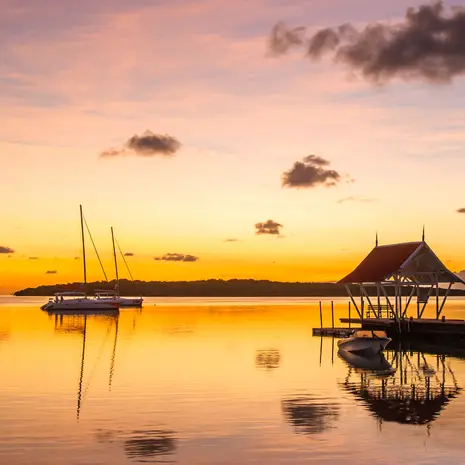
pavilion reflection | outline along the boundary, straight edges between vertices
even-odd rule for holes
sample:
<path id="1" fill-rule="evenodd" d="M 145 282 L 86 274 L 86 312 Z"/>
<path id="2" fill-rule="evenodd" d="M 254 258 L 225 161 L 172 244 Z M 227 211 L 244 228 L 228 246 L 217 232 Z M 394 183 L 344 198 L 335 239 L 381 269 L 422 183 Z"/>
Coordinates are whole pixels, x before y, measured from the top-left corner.
<path id="1" fill-rule="evenodd" d="M 286 419 L 294 428 L 296 434 L 312 435 L 321 433 L 333 427 L 334 423 L 339 416 L 339 404 L 333 400 L 315 397 L 310 395 L 304 395 L 282 400 L 282 407 L 283 413 Z"/>
<path id="2" fill-rule="evenodd" d="M 385 356 L 365 357 L 341 352 L 337 354 L 348 364 L 348 372 L 346 378 L 338 384 L 343 390 L 353 395 L 376 417 L 381 421 L 394 422 L 403 424 L 426 425 L 434 421 L 451 401 L 459 395 L 461 391 L 451 366 L 451 359 L 443 354 L 427 354 L 420 352 L 408 352 L 399 348 L 396 350 L 386 351 Z"/>

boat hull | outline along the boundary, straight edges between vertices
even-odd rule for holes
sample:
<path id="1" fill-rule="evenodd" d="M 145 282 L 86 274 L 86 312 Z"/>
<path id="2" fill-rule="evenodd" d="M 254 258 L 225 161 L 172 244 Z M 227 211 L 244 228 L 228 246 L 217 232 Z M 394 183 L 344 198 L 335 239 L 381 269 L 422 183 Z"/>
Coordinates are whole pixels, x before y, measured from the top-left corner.
<path id="1" fill-rule="evenodd" d="M 390 338 L 381 338 L 349 337 L 338 341 L 338 346 L 339 350 L 344 351 L 356 353 L 378 353 L 384 351 L 386 347 L 392 339 Z"/>
<path id="2" fill-rule="evenodd" d="M 143 302 L 143 298 L 136 298 L 116 297 L 114 298 L 99 298 L 96 300 L 100 302 L 111 303 L 116 303 L 121 307 L 142 307 Z"/>
<path id="3" fill-rule="evenodd" d="M 72 311 L 110 311 L 114 312 L 119 310 L 119 304 L 116 302 L 100 302 L 96 300 L 90 299 L 69 299 L 71 300 L 55 301 L 50 301 L 42 306 L 41 309 L 47 311 L 57 311 L 61 312 Z"/>

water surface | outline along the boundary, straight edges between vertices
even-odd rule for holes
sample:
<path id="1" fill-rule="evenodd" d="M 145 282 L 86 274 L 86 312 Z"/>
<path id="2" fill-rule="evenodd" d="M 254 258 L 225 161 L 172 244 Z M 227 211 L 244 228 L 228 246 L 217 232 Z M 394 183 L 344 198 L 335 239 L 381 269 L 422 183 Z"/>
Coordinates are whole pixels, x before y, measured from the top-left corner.
<path id="1" fill-rule="evenodd" d="M 338 464 L 342 462 L 362 464 L 463 464 L 465 421 L 465 357 L 465 351 L 451 355 L 438 348 L 391 348 L 384 359 L 342 359 L 337 353 L 336 340 L 312 337 L 312 327 L 320 325 L 316 299 L 147 299 L 143 310 L 122 310 L 118 317 L 49 315 L 37 307 L 48 299 L 4 297 L 0 299 L 0 363 L 2 369 L 0 395 L 0 464 L 18 465 L 169 463 L 190 464 Z M 465 318 L 465 300 L 454 299 L 446 307 L 446 317 Z M 347 314 L 346 299 L 335 300 L 336 319 Z M 327 325 L 332 320 L 326 303 L 324 318 Z"/>

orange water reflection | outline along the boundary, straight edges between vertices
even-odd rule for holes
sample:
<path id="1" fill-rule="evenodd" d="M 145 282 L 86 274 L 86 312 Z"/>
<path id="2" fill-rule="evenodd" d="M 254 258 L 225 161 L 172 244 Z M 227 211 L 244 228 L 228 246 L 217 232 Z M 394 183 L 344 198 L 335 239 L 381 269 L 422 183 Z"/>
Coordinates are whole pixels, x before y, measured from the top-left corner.
<path id="1" fill-rule="evenodd" d="M 253 463 L 275 464 L 288 463 L 374 463 L 420 463 L 445 461 L 459 463 L 463 454 L 461 440 L 465 431 L 465 402 L 460 392 L 465 382 L 465 361 L 460 358 L 418 352 L 417 348 L 387 353 L 386 360 L 396 371 L 384 378 L 375 376 L 359 362 L 340 358 L 332 340 L 312 337 L 312 327 L 320 323 L 316 303 L 231 302 L 221 305 L 199 300 L 195 304 L 152 305 L 156 302 L 150 299 L 142 310 L 122 310 L 118 316 L 54 316 L 40 311 L 25 299 L 21 305 L 0 304 L 0 333 L 9 335 L 0 339 L 0 361 L 2 369 L 2 386 L 0 392 L 0 464 L 125 464 L 137 462 L 173 462 L 182 464 Z M 421 421 L 398 421 L 416 415 L 428 382 L 431 399 L 439 402 L 433 413 Z M 456 301 L 450 308 L 454 316 L 465 315 L 463 302 Z M 346 313 L 346 302 L 336 304 L 337 317 Z M 391 413 L 407 412 L 398 418 Z M 401 406 L 396 396 L 406 401 Z"/>

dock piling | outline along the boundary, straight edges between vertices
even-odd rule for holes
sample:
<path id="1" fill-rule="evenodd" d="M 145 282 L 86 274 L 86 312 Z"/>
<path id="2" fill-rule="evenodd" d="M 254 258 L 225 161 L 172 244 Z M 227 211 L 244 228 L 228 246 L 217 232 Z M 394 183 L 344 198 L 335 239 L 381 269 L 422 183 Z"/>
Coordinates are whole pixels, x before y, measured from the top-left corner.
<path id="1" fill-rule="evenodd" d="M 323 324 L 322 309 L 322 304 L 320 300 L 319 304 L 320 318 L 320 326 L 321 330 L 323 328 Z"/>
<path id="2" fill-rule="evenodd" d="M 351 327 L 351 303 L 349 300 L 348 305 L 348 310 L 349 322 L 348 326 L 349 324 L 349 330 Z"/>
<path id="3" fill-rule="evenodd" d="M 331 303 L 331 309 L 332 323 L 332 327 L 334 330 L 334 304 L 332 300 Z"/>

